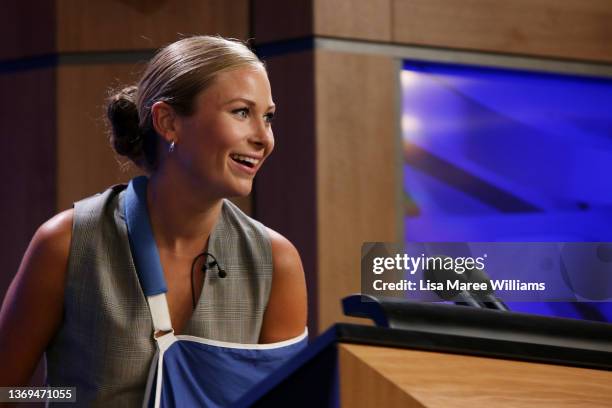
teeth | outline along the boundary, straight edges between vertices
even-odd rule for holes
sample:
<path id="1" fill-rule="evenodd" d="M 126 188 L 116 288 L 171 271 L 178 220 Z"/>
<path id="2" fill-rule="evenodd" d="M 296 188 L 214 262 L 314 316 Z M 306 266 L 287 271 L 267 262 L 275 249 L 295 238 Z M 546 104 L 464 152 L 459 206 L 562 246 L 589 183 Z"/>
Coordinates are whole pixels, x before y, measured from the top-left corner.
<path id="1" fill-rule="evenodd" d="M 233 154 L 230 156 L 234 159 L 250 163 L 253 165 L 257 165 L 258 164 L 260 160 L 237 154 Z"/>

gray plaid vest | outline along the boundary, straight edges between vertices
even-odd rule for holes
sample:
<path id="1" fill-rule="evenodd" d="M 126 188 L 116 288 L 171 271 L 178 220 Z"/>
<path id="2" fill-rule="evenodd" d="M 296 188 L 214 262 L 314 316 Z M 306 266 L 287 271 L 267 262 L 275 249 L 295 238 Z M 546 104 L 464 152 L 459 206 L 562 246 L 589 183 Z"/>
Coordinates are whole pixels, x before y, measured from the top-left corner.
<path id="1" fill-rule="evenodd" d="M 140 287 L 129 245 L 123 207 L 125 185 L 117 185 L 99 194 L 75 203 L 72 237 L 65 288 L 63 324 L 46 350 L 47 366 L 47 383 L 52 386 L 76 386 L 77 406 L 140 406 L 143 400 L 148 371 L 155 352 L 152 322 L 146 299 Z M 241 343 L 257 343 L 270 290 L 272 277 L 272 258 L 270 242 L 264 226 L 246 215 L 229 201 L 225 199 L 220 217 L 209 239 L 208 251 L 214 255 L 227 274 L 225 278 L 219 278 L 214 267 L 205 277 L 201 297 L 192 316 L 181 333 L 216 340 Z"/>

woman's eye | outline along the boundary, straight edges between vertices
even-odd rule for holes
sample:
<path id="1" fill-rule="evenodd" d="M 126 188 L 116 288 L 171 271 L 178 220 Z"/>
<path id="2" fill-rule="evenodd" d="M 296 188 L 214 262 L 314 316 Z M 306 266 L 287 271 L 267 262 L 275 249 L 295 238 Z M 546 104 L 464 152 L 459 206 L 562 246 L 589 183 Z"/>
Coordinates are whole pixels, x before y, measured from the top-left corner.
<path id="1" fill-rule="evenodd" d="M 272 123 L 274 118 L 274 112 L 270 112 L 265 115 L 264 116 L 266 123 Z"/>
<path id="2" fill-rule="evenodd" d="M 242 118 L 247 118 L 249 114 L 249 109 L 247 108 L 240 108 L 232 111 L 232 113 L 233 113 L 241 117 Z"/>

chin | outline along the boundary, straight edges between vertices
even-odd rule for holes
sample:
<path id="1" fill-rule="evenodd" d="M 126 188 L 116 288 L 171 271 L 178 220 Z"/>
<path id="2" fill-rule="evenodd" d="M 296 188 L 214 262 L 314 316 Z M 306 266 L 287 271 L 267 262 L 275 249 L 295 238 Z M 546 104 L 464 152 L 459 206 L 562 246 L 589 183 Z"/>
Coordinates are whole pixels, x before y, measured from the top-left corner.
<path id="1" fill-rule="evenodd" d="M 249 195 L 251 193 L 252 189 L 252 182 L 250 182 L 250 183 L 242 185 L 236 186 L 230 190 L 228 195 L 227 196 L 228 198 L 237 197 L 245 197 Z"/>

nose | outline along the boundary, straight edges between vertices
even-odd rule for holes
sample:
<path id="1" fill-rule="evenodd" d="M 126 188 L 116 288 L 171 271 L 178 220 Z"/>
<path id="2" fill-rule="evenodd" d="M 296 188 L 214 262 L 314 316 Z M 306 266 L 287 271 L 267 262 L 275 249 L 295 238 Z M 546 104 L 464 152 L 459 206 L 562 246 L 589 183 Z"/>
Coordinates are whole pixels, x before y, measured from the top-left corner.
<path id="1" fill-rule="evenodd" d="M 271 125 L 264 120 L 266 119 L 262 119 L 257 121 L 251 134 L 250 140 L 254 145 L 267 151 L 271 150 L 274 145 L 274 138 L 272 130 Z"/>

